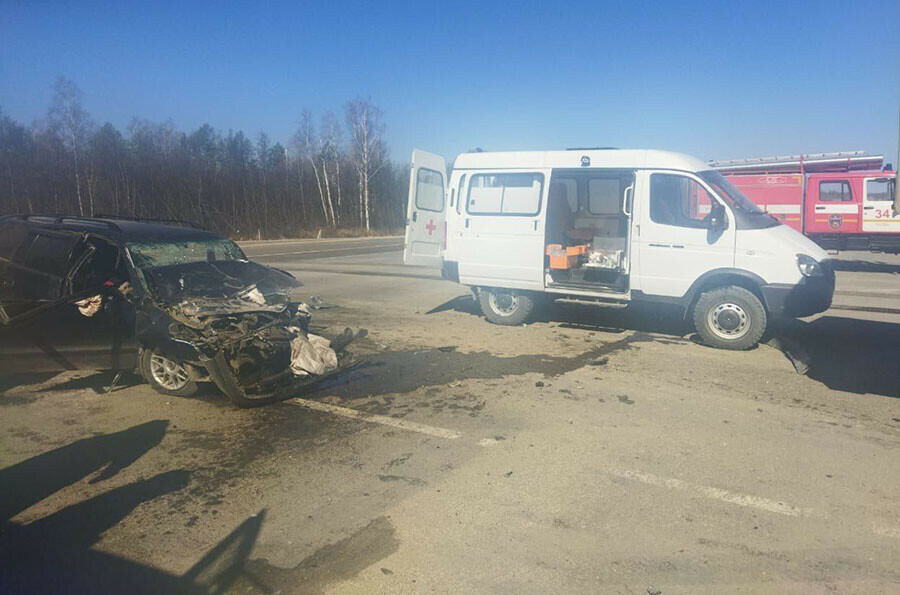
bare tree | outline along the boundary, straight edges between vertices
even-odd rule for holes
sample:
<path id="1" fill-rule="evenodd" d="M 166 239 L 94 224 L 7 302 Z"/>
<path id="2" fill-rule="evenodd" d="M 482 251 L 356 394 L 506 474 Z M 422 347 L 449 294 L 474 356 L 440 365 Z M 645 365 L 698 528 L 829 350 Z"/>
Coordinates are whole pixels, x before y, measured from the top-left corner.
<path id="1" fill-rule="evenodd" d="M 360 215 L 360 221 L 365 227 L 367 231 L 371 229 L 370 184 L 372 177 L 388 162 L 386 158 L 386 149 L 383 139 L 382 111 L 367 98 L 358 98 L 346 103 L 345 109 L 347 124 L 351 134 L 351 156 L 357 171 Z"/>
<path id="2" fill-rule="evenodd" d="M 84 216 L 85 212 L 81 189 L 80 170 L 80 153 L 86 138 L 90 131 L 90 118 L 81 105 L 82 93 L 74 82 L 60 75 L 55 82 L 52 103 L 48 113 L 48 118 L 52 127 L 60 133 L 67 149 L 72 152 L 76 191 L 80 216 Z M 93 200 L 91 201 L 89 214 L 93 215 Z"/>
<path id="3" fill-rule="evenodd" d="M 319 149 L 319 141 L 313 129 L 311 112 L 308 110 L 304 110 L 301 115 L 300 123 L 294 138 L 298 151 L 302 158 L 306 158 L 309 162 L 313 170 L 315 177 L 325 219 L 326 225 L 334 225 L 333 218 L 329 218 L 330 211 L 333 216 L 333 210 L 329 210 L 329 205 L 323 185 L 318 161 L 320 152 Z"/>
<path id="4" fill-rule="evenodd" d="M 409 181 L 404 169 L 389 162 L 381 138 L 381 126 L 370 105 L 361 105 L 346 122 L 357 122 L 356 131 L 327 111 L 315 127 L 308 111 L 301 120 L 290 152 L 261 134 L 252 141 L 239 130 L 220 132 L 205 124 L 185 133 L 171 123 L 135 119 L 121 132 L 108 123 L 95 128 L 81 106 L 77 86 L 62 78 L 55 87 L 54 105 L 43 122 L 27 128 L 0 111 L 0 215 L 43 212 L 84 214 L 111 212 L 127 215 L 189 219 L 233 237 L 283 237 L 320 227 L 355 226 L 371 228 L 402 225 L 404 188 Z"/>
<path id="5" fill-rule="evenodd" d="M 338 119 L 333 112 L 329 111 L 323 115 L 321 136 L 327 159 L 331 161 L 335 171 L 335 183 L 337 199 L 336 204 L 338 216 L 338 220 L 340 223 L 340 210 L 342 206 L 342 191 L 341 193 L 342 180 L 340 170 L 340 166 L 342 158 L 342 130 Z"/>

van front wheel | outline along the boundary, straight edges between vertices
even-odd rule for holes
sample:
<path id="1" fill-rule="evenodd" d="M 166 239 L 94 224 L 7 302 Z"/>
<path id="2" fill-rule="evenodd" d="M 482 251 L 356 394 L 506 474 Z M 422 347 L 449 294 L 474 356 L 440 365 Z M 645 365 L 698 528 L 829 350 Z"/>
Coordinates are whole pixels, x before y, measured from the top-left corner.
<path id="1" fill-rule="evenodd" d="M 717 348 L 733 350 L 746 350 L 756 345 L 766 330 L 767 320 L 765 309 L 757 296 L 747 289 L 737 286 L 726 286 L 717 288 L 704 292 L 695 305 L 693 316 L 696 330 L 706 344 Z"/>
<path id="2" fill-rule="evenodd" d="M 495 324 L 508 325 L 515 325 L 524 324 L 534 309 L 534 300 L 529 294 L 502 289 L 484 289 L 478 293 L 481 308 L 487 320 Z"/>

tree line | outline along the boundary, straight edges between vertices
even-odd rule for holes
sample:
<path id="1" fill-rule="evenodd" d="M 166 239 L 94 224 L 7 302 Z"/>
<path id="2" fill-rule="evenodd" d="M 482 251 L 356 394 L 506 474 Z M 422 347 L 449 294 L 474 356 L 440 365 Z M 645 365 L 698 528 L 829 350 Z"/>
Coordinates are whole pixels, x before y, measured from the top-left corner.
<path id="1" fill-rule="evenodd" d="M 404 225 L 409 169 L 389 159 L 381 110 L 365 97 L 347 101 L 339 115 L 329 110 L 316 120 L 308 109 L 303 111 L 288 147 L 272 142 L 264 132 L 252 140 L 241 131 L 223 133 L 206 124 L 190 132 L 181 132 L 170 122 L 156 123 L 134 118 L 124 134 L 110 123 L 98 125 L 83 108 L 80 89 L 71 81 L 61 76 L 55 83 L 53 97 L 46 118 L 27 127 L 0 112 L 0 214 L 54 213 L 84 216 L 112 214 L 165 219 L 185 219 L 235 238 L 298 237 L 319 230 L 397 230 Z"/>

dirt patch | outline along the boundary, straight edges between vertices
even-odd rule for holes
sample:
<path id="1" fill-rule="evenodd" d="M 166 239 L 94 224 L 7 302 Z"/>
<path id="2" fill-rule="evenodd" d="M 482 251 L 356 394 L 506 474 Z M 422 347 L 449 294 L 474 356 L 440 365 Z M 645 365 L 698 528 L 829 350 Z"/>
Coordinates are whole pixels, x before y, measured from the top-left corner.
<path id="1" fill-rule="evenodd" d="M 342 398 L 370 398 L 390 394 L 403 394 L 412 392 L 424 387 L 438 386 L 470 379 L 487 380 L 536 373 L 548 378 L 568 373 L 594 363 L 606 363 L 604 356 L 633 349 L 636 344 L 656 341 L 655 337 L 647 333 L 635 332 L 623 338 L 570 357 L 539 355 L 498 356 L 486 351 L 468 353 L 457 351 L 446 352 L 439 349 L 396 351 L 377 354 L 368 357 L 365 363 L 348 373 L 322 383 L 312 395 L 325 393 Z"/>

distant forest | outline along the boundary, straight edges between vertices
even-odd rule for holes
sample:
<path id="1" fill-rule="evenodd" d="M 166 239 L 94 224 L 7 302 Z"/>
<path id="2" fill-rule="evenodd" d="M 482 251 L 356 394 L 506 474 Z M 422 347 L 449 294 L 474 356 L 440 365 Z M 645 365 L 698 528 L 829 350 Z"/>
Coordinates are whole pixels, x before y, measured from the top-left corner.
<path id="1" fill-rule="evenodd" d="M 409 167 L 391 162 L 385 142 L 381 111 L 366 98 L 349 100 L 337 113 L 329 111 L 316 120 L 308 110 L 303 111 L 288 147 L 272 142 L 264 132 L 252 140 L 240 131 L 219 132 L 206 123 L 190 133 L 177 130 L 171 122 L 155 123 L 135 118 L 124 133 L 109 123 L 98 125 L 82 107 L 81 92 L 73 82 L 61 76 L 55 83 L 53 97 L 45 119 L 26 127 L 0 111 L 0 214 L 55 213 L 88 216 L 104 213 L 145 217 L 188 220 L 235 238 L 301 237 L 323 229 L 327 235 L 340 234 L 349 230 L 372 231 L 399 230 L 404 224 Z"/>

